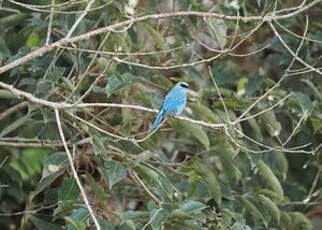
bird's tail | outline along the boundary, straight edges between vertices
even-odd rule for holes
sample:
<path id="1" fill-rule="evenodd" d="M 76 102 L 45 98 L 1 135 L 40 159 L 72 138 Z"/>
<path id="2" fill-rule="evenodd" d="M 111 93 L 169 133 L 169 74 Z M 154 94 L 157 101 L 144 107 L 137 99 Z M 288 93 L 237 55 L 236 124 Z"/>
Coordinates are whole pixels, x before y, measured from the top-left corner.
<path id="1" fill-rule="evenodd" d="M 151 130 L 154 130 L 159 127 L 160 123 L 162 122 L 165 117 L 166 113 L 164 110 L 160 110 L 160 111 L 157 116 L 153 124 L 152 125 Z"/>

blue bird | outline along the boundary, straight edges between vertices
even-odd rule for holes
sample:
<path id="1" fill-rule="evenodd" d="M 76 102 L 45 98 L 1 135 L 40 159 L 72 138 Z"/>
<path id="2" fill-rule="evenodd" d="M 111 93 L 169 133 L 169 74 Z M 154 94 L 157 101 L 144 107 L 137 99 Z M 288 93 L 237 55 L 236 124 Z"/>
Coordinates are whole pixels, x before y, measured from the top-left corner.
<path id="1" fill-rule="evenodd" d="M 158 128 L 160 124 L 163 120 L 167 114 L 169 114 L 180 115 L 184 108 L 186 104 L 187 98 L 188 84 L 185 82 L 178 82 L 167 94 L 164 99 L 162 103 L 161 102 L 160 110 L 153 124 L 152 125 L 151 130 Z"/>

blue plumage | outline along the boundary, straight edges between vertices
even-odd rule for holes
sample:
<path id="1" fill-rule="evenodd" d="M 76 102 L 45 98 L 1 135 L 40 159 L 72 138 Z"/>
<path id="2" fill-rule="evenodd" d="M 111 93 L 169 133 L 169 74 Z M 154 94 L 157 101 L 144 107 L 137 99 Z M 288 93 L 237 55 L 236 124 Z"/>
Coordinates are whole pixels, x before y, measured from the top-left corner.
<path id="1" fill-rule="evenodd" d="M 160 124 L 167 114 L 171 114 L 180 115 L 184 108 L 186 104 L 187 98 L 188 84 L 185 82 L 178 82 L 168 93 L 164 99 L 160 107 L 160 110 L 153 124 L 152 125 L 151 130 L 158 128 Z"/>

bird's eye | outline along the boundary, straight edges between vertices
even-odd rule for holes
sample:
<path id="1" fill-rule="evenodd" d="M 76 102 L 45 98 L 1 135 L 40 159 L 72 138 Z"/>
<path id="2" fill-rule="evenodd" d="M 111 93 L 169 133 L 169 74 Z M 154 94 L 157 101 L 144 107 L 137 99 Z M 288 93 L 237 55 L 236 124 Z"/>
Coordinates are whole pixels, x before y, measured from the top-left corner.
<path id="1" fill-rule="evenodd" d="M 188 85 L 184 84 L 180 84 L 180 86 L 184 88 L 188 88 Z"/>

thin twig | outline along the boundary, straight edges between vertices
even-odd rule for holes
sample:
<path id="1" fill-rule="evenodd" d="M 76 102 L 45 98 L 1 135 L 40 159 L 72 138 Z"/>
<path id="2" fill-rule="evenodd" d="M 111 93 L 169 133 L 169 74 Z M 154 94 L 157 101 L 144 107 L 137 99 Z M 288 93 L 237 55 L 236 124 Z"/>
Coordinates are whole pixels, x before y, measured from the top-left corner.
<path id="1" fill-rule="evenodd" d="M 61 138 L 62 141 L 67 155 L 68 157 L 69 163 L 74 177 L 80 190 L 86 206 L 93 220 L 97 230 L 101 230 L 99 223 L 89 202 L 84 189 L 81 183 L 77 173 L 76 169 L 74 165 L 72 156 L 70 152 L 67 144 L 65 138 L 62 127 L 58 109 L 55 109 L 55 112 L 56 120 Z"/>
<path id="2" fill-rule="evenodd" d="M 134 142 L 136 142 L 136 140 L 131 138 L 124 137 L 108 132 L 102 129 L 87 121 L 77 116 L 72 113 L 68 112 L 68 114 L 80 121 L 97 130 L 101 132 L 117 139 L 122 140 Z"/>
<path id="3" fill-rule="evenodd" d="M 26 102 L 21 102 L 21 103 L 9 108 L 3 112 L 1 113 L 0 114 L 0 120 L 4 119 L 9 116 L 13 113 L 18 111 L 28 106 L 28 103 Z"/>
<path id="4" fill-rule="evenodd" d="M 238 119 L 238 122 L 242 122 L 256 117 L 271 110 L 281 104 L 288 98 L 292 95 L 292 92 L 290 93 L 283 98 L 273 105 L 257 113 L 246 117 L 241 119 Z"/>
<path id="5" fill-rule="evenodd" d="M 86 12 L 84 11 L 86 10 L 70 11 L 49 10 L 43 9 L 39 7 L 34 7 L 38 5 L 36 5 L 22 4 L 24 3 L 17 2 L 13 0 L 7 0 L 17 5 L 19 5 L 27 9 L 32 10 L 37 12 L 50 13 L 52 12 L 58 14 L 65 14 L 63 15 L 70 14 L 78 14 Z M 105 3 L 97 7 L 93 8 L 92 8 L 87 12 L 95 11 L 103 8 L 112 3 L 113 0 L 110 1 Z M 78 1 L 78 3 L 80 3 L 88 1 L 89 0 L 84 0 L 82 1 Z M 72 6 L 72 4 L 71 4 L 68 6 L 66 7 Z M 51 5 L 47 5 L 45 6 L 49 6 Z M 45 7 L 43 8 L 47 8 L 49 7 Z M 56 5 L 58 5 L 57 3 Z"/>
<path id="6" fill-rule="evenodd" d="M 314 179 L 313 180 L 312 184 L 307 196 L 303 201 L 304 203 L 308 203 L 315 194 L 314 195 L 314 191 L 318 183 L 319 179 L 321 175 L 322 169 L 318 164 L 317 167 L 317 172 Z M 319 152 L 316 156 L 316 162 L 319 162 L 321 153 Z M 315 193 L 317 193 L 317 195 L 321 193 L 320 192 L 319 190 Z M 321 144 L 322 146 L 322 143 Z"/>
<path id="7" fill-rule="evenodd" d="M 85 40 L 98 35 L 102 33 L 110 31 L 126 26 L 130 24 L 139 22 L 151 19 L 157 19 L 173 17 L 193 16 L 200 17 L 205 17 L 216 18 L 226 20 L 232 20 L 234 21 L 239 20 L 242 22 L 256 21 L 260 21 L 264 22 L 267 21 L 283 19 L 291 17 L 296 15 L 308 9 L 321 2 L 322 0 L 316 0 L 303 7 L 291 13 L 283 15 L 279 15 L 257 16 L 246 17 L 236 16 L 229 16 L 221 14 L 215 13 L 211 13 L 191 11 L 183 11 L 160 14 L 147 15 L 139 17 L 133 18 L 111 25 L 88 32 L 75 37 L 67 38 L 66 37 L 56 42 L 33 51 L 28 54 L 1 67 L 0 68 L 0 74 L 19 66 L 28 61 L 43 55 L 48 52 L 55 49 L 57 47 L 80 41 Z"/>
<path id="8" fill-rule="evenodd" d="M 66 38 L 70 38 L 73 33 L 82 20 L 86 15 L 89 11 L 92 5 L 95 1 L 96 0 L 89 0 L 89 2 L 88 2 L 86 7 L 84 11 L 77 19 L 69 31 L 66 36 Z"/>
<path id="9" fill-rule="evenodd" d="M 134 179 L 139 182 L 139 183 L 149 195 L 154 201 L 160 205 L 162 204 L 162 201 L 159 200 L 147 187 L 137 174 L 134 170 L 129 170 L 130 174 L 132 177 Z"/>
<path id="10" fill-rule="evenodd" d="M 283 142 L 282 146 L 285 146 L 291 139 L 294 135 L 296 131 L 302 122 L 306 117 L 307 115 L 307 111 L 305 111 L 302 116 L 300 120 L 298 122 L 294 128 L 292 132 L 285 142 Z"/>
<path id="11" fill-rule="evenodd" d="M 57 206 L 57 204 L 53 204 L 51 205 L 45 206 L 41 206 L 40 208 L 32 210 L 28 210 L 12 213 L 0 213 L 0 216 L 8 216 L 6 217 L 12 216 L 16 216 L 28 214 L 34 214 L 40 211 L 53 208 Z"/>
<path id="12" fill-rule="evenodd" d="M 0 168 L 4 167 L 3 166 L 9 158 L 9 155 L 7 155 L 4 160 L 0 163 Z"/>
<path id="13" fill-rule="evenodd" d="M 278 82 L 273 86 L 265 93 L 260 97 L 251 105 L 233 122 L 232 123 L 233 125 L 240 122 L 241 118 L 242 120 L 244 116 L 256 105 L 271 92 L 278 86 L 279 86 L 281 82 L 285 79 L 286 75 L 282 76 Z"/>
<path id="14" fill-rule="evenodd" d="M 193 46 L 190 44 L 185 44 L 171 49 L 160 51 L 139 52 L 132 52 L 134 53 L 128 52 L 121 52 L 109 51 L 103 50 L 105 51 L 93 50 L 81 48 L 72 47 L 68 46 L 60 46 L 60 48 L 77 51 L 91 53 L 96 53 L 102 55 L 124 56 L 145 56 L 159 54 L 166 54 L 177 50 Z"/>
<path id="15" fill-rule="evenodd" d="M 44 148 L 48 147 L 51 148 L 62 147 L 63 145 L 63 143 L 34 143 L 16 142 L 12 142 L 4 141 L 6 142 L 0 141 L 0 146 L 14 147 L 19 148 Z"/>
<path id="16" fill-rule="evenodd" d="M 308 68 L 317 73 L 321 75 L 322 75 L 322 73 L 319 69 L 315 68 L 311 65 L 306 62 L 302 59 L 297 56 L 289 47 L 284 40 L 277 31 L 275 27 L 274 26 L 271 21 L 266 22 L 268 23 L 271 28 L 282 44 L 293 57 L 298 61 Z"/>
<path id="17" fill-rule="evenodd" d="M 282 25 L 282 24 L 277 21 L 275 21 L 276 24 L 285 31 L 292 35 L 293 36 L 298 38 L 301 39 L 312 42 L 322 44 L 322 41 L 306 37 L 302 35 L 299 35 L 292 31 L 286 27 Z"/>
<path id="18" fill-rule="evenodd" d="M 303 45 L 305 40 L 303 39 L 302 39 L 298 47 L 292 60 L 290 64 L 286 70 L 286 73 L 290 72 L 295 62 L 296 58 L 297 56 L 298 58 L 298 55 Z M 308 17 L 306 15 L 306 22 L 305 29 L 303 34 L 303 38 L 305 37 L 308 31 L 308 27 L 309 23 L 308 21 Z"/>
<path id="19" fill-rule="evenodd" d="M 210 67 L 209 66 L 208 71 L 215 86 L 216 90 L 218 93 L 219 97 L 224 109 L 226 116 L 227 121 L 230 125 L 230 119 L 229 115 L 228 110 L 224 102 L 219 89 L 215 79 L 213 75 Z"/>
<path id="20" fill-rule="evenodd" d="M 45 45 L 48 45 L 50 41 L 51 33 L 52 30 L 53 16 L 54 7 L 52 6 L 51 8 L 51 12 L 49 16 L 49 20 L 48 25 L 47 33 Z M 52 0 L 52 5 L 56 4 L 55 3 L 55 0 Z"/>
<path id="21" fill-rule="evenodd" d="M 144 230 L 152 223 L 153 219 L 157 216 L 158 212 L 162 211 L 163 209 L 164 208 L 159 208 L 159 210 L 158 208 L 150 219 L 144 226 L 142 230 Z"/>
<path id="22" fill-rule="evenodd" d="M 71 93 L 68 97 L 69 98 L 71 97 L 81 84 L 83 81 L 83 80 L 87 75 L 90 70 L 90 69 L 95 62 L 96 59 L 99 54 L 100 53 L 96 52 L 92 58 L 86 69 L 84 73 L 83 72 L 78 80 L 78 82 L 76 85 L 73 89 Z M 81 101 L 89 94 L 91 90 L 96 84 L 101 77 L 105 73 L 112 62 L 112 60 L 109 60 L 108 63 L 103 70 L 98 78 L 96 78 L 94 82 L 90 87 L 84 94 L 84 95 L 79 98 L 75 103 L 76 104 L 77 104 Z M 103 40 L 100 44 L 97 50 L 98 51 L 101 50 L 107 40 L 110 35 L 110 33 L 107 33 Z"/>
<path id="23" fill-rule="evenodd" d="M 11 2 L 15 4 L 19 5 L 23 7 L 30 7 L 42 9 L 55 7 L 56 8 L 60 7 L 69 6 L 76 4 L 78 4 L 88 1 L 86 0 L 72 0 L 62 3 L 58 4 L 42 5 L 37 5 L 27 4 L 15 1 L 16 0 L 8 0 Z"/>

